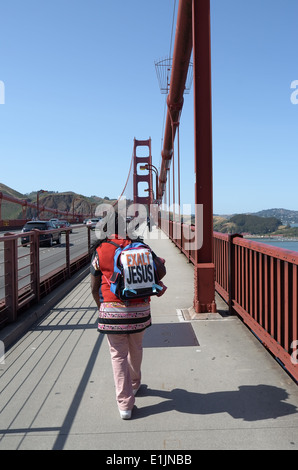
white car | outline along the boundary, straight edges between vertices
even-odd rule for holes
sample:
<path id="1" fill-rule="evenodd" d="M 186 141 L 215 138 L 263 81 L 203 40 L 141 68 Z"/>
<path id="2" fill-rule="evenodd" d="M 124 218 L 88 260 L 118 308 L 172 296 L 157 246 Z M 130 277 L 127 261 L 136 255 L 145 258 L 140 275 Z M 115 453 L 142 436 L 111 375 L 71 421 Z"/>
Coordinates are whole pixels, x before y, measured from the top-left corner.
<path id="1" fill-rule="evenodd" d="M 91 218 L 93 219 L 88 219 L 86 223 L 87 224 L 85 225 L 91 229 L 95 229 L 96 228 L 96 224 L 98 223 L 100 219 L 98 218 Z"/>

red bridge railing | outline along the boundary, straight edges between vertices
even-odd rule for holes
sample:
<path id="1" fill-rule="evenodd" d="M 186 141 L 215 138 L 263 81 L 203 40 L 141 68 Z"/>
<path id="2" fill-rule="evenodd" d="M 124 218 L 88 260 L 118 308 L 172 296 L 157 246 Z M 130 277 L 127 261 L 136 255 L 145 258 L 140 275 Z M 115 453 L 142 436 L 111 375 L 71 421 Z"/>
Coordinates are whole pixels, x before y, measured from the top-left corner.
<path id="1" fill-rule="evenodd" d="M 245 239 L 238 235 L 225 235 L 214 232 L 214 255 L 216 271 L 216 289 L 229 305 L 231 311 L 235 311 L 252 330 L 260 340 L 294 377 L 298 381 L 298 363 L 297 359 L 298 337 L 298 253 Z"/>
<path id="2" fill-rule="evenodd" d="M 51 263 L 52 258 L 54 261 L 55 252 L 46 260 L 47 266 L 42 267 L 42 262 L 40 255 L 39 230 L 25 233 L 30 238 L 26 249 L 22 248 L 21 240 L 23 233 L 8 233 L 0 237 L 0 329 L 8 324 L 17 321 L 22 312 L 45 296 L 68 279 L 75 273 L 88 264 L 90 260 L 91 241 L 91 231 L 85 225 L 77 225 L 76 229 L 80 228 L 86 236 L 79 240 L 79 254 L 71 253 L 70 228 L 57 229 L 49 231 L 43 233 L 65 232 L 63 243 L 59 247 L 59 260 L 57 264 Z"/>
<path id="3" fill-rule="evenodd" d="M 228 304 L 231 313 L 237 313 L 260 340 L 294 378 L 298 382 L 298 253 L 247 240 L 238 235 L 223 234 L 214 232 L 213 242 L 215 271 L 215 289 Z M 65 257 L 61 267 L 41 277 L 39 266 L 39 249 L 38 234 L 31 232 L 30 244 L 26 264 L 20 251 L 20 242 L 21 234 L 8 234 L 0 238 L 1 261 L 0 266 L 0 283 L 5 291 L 0 306 L 0 326 L 16 320 L 22 310 L 48 293 L 56 286 L 63 282 L 90 260 L 90 231 L 87 230 L 88 235 L 85 242 L 86 250 L 80 257 L 71 258 L 70 254 L 69 233 L 65 234 Z M 194 250 L 187 248 L 195 230 L 192 226 L 175 222 L 161 220 L 161 228 L 194 265 L 195 261 Z"/>
<path id="4" fill-rule="evenodd" d="M 240 235 L 223 234 L 214 232 L 213 245 L 215 272 L 215 288 L 218 293 L 229 305 L 230 313 L 237 313 L 263 344 L 276 358 L 287 371 L 298 381 L 298 253 L 245 239 Z M 193 264 L 195 254 L 185 248 L 191 237 L 187 232 L 195 231 L 192 226 L 186 226 L 172 221 L 165 223 L 161 222 L 161 228 Z"/>

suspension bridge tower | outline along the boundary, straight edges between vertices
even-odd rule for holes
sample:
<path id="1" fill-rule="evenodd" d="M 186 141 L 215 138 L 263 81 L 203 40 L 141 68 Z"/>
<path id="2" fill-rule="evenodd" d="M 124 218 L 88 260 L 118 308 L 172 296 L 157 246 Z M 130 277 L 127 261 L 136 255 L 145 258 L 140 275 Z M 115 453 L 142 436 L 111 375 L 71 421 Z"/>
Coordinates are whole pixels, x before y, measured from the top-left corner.
<path id="1" fill-rule="evenodd" d="M 147 206 L 149 215 L 150 203 L 151 205 L 153 200 L 152 181 L 152 175 L 150 169 L 146 175 L 144 172 L 140 173 L 140 166 L 148 165 L 148 168 L 150 168 L 152 163 L 151 148 L 151 137 L 147 140 L 140 140 L 134 139 L 133 160 L 134 167 L 133 174 L 133 190 L 134 204 L 138 203 Z M 146 156 L 138 156 L 138 150 L 140 147 L 144 147 L 148 149 Z M 147 195 L 143 195 L 146 191 Z M 140 184 L 142 184 L 142 188 L 141 189 Z M 145 183 L 145 188 L 143 183 Z"/>

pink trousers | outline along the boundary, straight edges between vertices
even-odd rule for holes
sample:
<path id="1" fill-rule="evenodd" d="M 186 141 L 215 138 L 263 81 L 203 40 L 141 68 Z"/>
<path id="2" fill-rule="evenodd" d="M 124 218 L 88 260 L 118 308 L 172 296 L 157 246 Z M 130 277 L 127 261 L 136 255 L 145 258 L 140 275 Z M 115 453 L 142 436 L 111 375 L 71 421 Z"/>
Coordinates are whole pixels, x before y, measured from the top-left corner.
<path id="1" fill-rule="evenodd" d="M 111 357 L 114 379 L 116 390 L 116 397 L 119 410 L 130 410 L 134 407 L 135 399 L 132 389 L 136 389 L 140 386 L 141 380 L 141 367 L 143 351 L 142 343 L 143 341 L 144 331 L 131 334 L 107 334 L 108 341 Z"/>

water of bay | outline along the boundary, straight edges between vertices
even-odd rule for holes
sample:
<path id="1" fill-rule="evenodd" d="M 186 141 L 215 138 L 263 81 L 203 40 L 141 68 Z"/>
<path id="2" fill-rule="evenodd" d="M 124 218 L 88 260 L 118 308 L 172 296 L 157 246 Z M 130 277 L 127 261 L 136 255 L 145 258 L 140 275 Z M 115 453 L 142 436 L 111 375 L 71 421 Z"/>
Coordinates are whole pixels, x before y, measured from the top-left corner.
<path id="1" fill-rule="evenodd" d="M 295 251 L 298 252 L 298 239 L 297 241 L 293 240 L 275 240 L 268 238 L 249 238 L 249 240 L 260 242 L 273 246 L 280 248 L 283 248 L 291 251 Z"/>

